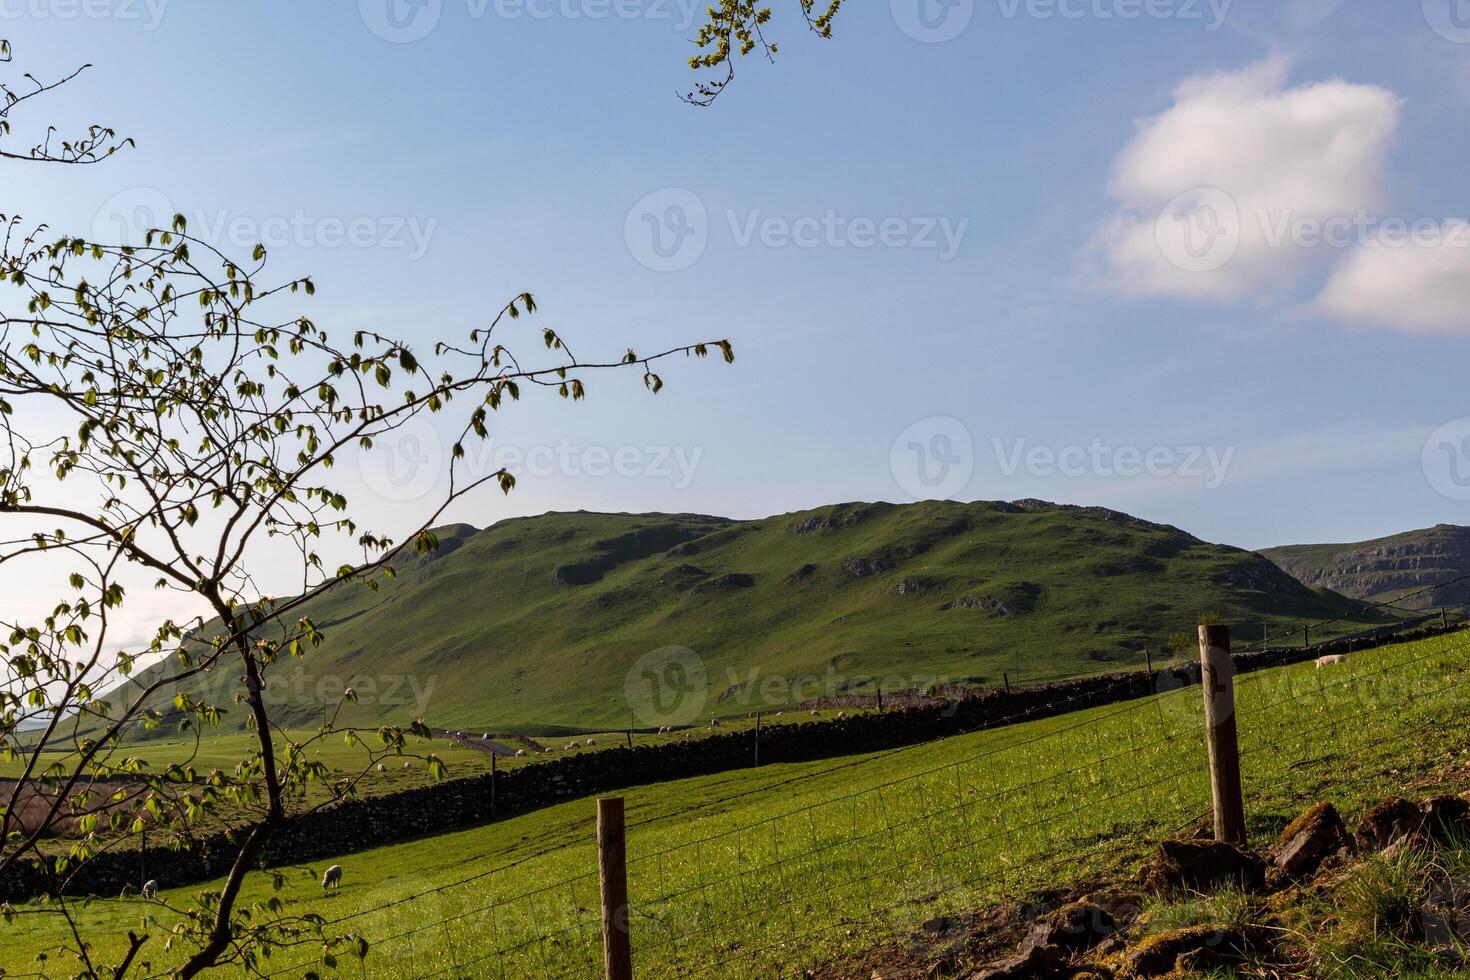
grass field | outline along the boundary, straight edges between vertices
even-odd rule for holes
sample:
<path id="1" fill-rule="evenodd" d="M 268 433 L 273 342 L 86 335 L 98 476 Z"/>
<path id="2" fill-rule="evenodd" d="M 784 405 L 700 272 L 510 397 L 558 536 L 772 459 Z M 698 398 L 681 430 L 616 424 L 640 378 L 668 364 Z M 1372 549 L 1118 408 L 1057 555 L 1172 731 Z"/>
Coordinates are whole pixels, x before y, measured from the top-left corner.
<path id="1" fill-rule="evenodd" d="M 347 685 L 358 693 L 343 717 L 356 724 L 425 722 L 449 729 L 567 734 L 672 723 L 638 714 L 639 696 L 629 690 L 644 656 L 675 646 L 698 658 L 697 719 L 776 710 L 850 686 L 865 694 L 880 680 L 890 689 L 945 681 L 990 686 L 1035 682 L 1144 666 L 1146 647 L 1158 658 L 1172 633 L 1207 610 L 1238 626 L 1241 643 L 1255 641 L 1267 630 L 1296 639 L 1303 623 L 1347 616 L 1343 629 L 1386 622 L 1337 594 L 1313 592 L 1255 553 L 1205 542 L 1178 529 L 1108 512 L 1040 504 L 926 502 L 911 505 L 845 504 L 747 522 L 689 515 L 554 514 L 504 521 L 481 531 L 463 524 L 443 529 L 433 560 L 406 559 L 376 593 L 358 585 L 330 592 L 305 607 L 327 639 L 302 659 L 284 659 L 271 668 L 266 686 L 275 719 L 291 727 L 311 727 Z M 197 679 L 214 702 L 230 709 L 234 670 Z M 225 725 L 238 726 L 244 715 L 231 709 Z"/>
<path id="2" fill-rule="evenodd" d="M 775 766 L 629 790 L 629 871 L 637 970 L 641 977 L 799 975 L 799 970 L 907 933 L 936 913 L 978 906 L 1133 863 L 1157 840 L 1206 813 L 1209 802 L 1197 688 L 880 754 L 809 764 Z M 327 898 L 314 881 L 321 868 L 293 870 L 282 896 L 289 912 L 322 914 L 331 934 L 360 934 L 373 944 L 367 959 L 342 966 L 348 977 L 453 977 L 592 976 L 600 968 L 592 800 L 580 800 L 501 823 L 344 856 L 345 887 Z M 1346 666 L 1318 672 L 1309 664 L 1246 675 L 1238 684 L 1238 709 L 1251 830 L 1264 840 L 1308 801 L 1329 797 L 1349 811 L 1368 799 L 1434 779 L 1432 770 L 1470 745 L 1466 680 L 1470 673 L 1470 635 L 1455 635 L 1357 654 Z M 0 959 L 13 974 L 35 971 L 35 955 L 64 943 L 56 918 L 31 905 L 0 934 Z M 167 925 L 173 913 L 135 900 L 102 900 L 87 906 L 81 917 L 100 948 L 115 948 L 149 911 Z M 279 951 L 264 970 L 297 977 L 319 967 L 319 947 Z M 146 955 L 155 971 L 174 961 L 155 938 Z M 161 894 L 166 903 L 188 902 L 196 888 Z M 70 975 L 64 956 L 53 955 L 49 976 Z M 270 887 L 257 880 L 247 898 L 266 902 Z"/>

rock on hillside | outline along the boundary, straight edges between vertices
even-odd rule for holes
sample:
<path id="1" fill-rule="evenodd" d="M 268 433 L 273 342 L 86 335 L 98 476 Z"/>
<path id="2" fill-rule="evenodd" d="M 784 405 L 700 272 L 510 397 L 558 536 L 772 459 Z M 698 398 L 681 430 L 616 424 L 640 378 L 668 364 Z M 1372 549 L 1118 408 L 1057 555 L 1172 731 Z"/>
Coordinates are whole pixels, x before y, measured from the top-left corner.
<path id="1" fill-rule="evenodd" d="M 1435 527 L 1353 544 L 1294 545 L 1265 549 L 1260 553 L 1304 584 L 1315 587 L 1326 588 L 1354 598 L 1372 601 L 1393 601 L 1403 594 L 1470 574 L 1470 527 L 1440 524 Z M 1470 578 L 1455 585 L 1434 589 L 1406 601 L 1404 605 L 1425 610 L 1470 604 Z"/>

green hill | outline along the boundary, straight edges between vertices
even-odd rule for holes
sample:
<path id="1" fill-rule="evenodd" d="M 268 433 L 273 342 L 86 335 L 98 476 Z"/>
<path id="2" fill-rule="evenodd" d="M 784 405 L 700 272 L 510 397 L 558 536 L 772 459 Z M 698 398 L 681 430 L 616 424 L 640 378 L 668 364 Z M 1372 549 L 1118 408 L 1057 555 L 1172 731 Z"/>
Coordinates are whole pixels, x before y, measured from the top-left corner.
<path id="1" fill-rule="evenodd" d="M 1172 631 L 1190 630 L 1203 611 L 1240 625 L 1243 646 L 1263 629 L 1351 614 L 1358 605 L 1334 593 L 1307 588 L 1252 552 L 1203 542 L 1177 529 L 1106 510 L 1023 501 L 1015 503 L 844 504 L 748 522 L 696 515 L 558 513 L 500 522 L 482 531 L 463 524 L 442 529 L 440 551 L 429 560 L 407 559 L 377 593 L 354 584 L 311 602 L 310 613 L 328 637 L 324 646 L 273 667 L 269 695 L 281 724 L 313 724 L 346 683 L 357 689 L 354 721 L 401 720 L 418 714 L 433 725 L 503 731 L 599 730 L 650 724 L 647 715 L 631 718 L 625 684 L 648 664 L 638 659 L 666 647 L 687 647 L 705 668 L 699 717 L 773 710 L 833 691 L 871 692 L 875 677 L 889 690 L 946 682 L 987 685 L 1028 682 L 1142 666 L 1146 646 L 1158 661 Z"/>
<path id="2" fill-rule="evenodd" d="M 1428 590 L 1404 602 L 1406 608 L 1426 610 L 1470 606 L 1470 579 L 1433 589 L 1436 584 L 1470 576 L 1470 527 L 1443 524 L 1426 529 L 1412 531 L 1368 541 L 1348 544 L 1294 545 L 1265 549 L 1260 553 L 1304 583 L 1336 591 L 1348 596 L 1374 602 L 1394 602 L 1407 593 Z"/>

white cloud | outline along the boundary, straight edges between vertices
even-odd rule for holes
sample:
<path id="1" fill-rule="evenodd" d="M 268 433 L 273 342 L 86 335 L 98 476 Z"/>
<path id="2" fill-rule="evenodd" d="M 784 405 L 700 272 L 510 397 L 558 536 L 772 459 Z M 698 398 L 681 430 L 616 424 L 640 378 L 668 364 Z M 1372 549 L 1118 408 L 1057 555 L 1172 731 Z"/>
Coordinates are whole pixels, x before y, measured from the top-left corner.
<path id="1" fill-rule="evenodd" d="M 1085 277 L 1097 286 L 1130 295 L 1166 295 L 1223 300 L 1265 295 L 1291 285 L 1303 266 L 1324 253 L 1281 236 L 1288 222 L 1315 222 L 1377 210 L 1383 200 L 1383 162 L 1398 125 L 1400 100 L 1385 88 L 1333 80 L 1288 87 L 1288 61 L 1277 56 L 1235 72 L 1200 74 L 1176 87 L 1173 105 L 1159 115 L 1141 120 L 1133 138 L 1116 159 L 1108 188 L 1121 207 L 1096 233 L 1088 249 Z"/>
<path id="2" fill-rule="evenodd" d="M 1320 313 L 1340 319 L 1426 333 L 1463 330 L 1470 326 L 1470 223 L 1457 219 L 1400 235 L 1379 229 L 1350 250 L 1339 264 L 1314 305 Z"/>

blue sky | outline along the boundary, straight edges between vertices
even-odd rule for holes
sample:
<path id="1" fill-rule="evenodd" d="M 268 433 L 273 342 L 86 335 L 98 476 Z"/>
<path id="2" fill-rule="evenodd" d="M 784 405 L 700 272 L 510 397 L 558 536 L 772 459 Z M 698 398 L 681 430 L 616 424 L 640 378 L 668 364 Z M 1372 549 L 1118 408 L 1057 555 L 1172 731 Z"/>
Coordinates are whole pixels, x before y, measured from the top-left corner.
<path id="1" fill-rule="evenodd" d="M 940 39 L 916 40 L 915 0 L 848 4 L 831 42 L 819 42 L 776 0 L 777 63 L 744 59 L 732 89 L 708 110 L 676 99 L 692 82 L 684 0 L 448 0 L 399 10 L 420 40 L 384 40 L 384 1 L 189 5 L 176 0 L 0 0 L 0 26 L 24 69 L 51 75 L 82 61 L 96 66 L 52 102 L 55 118 L 111 124 L 139 145 L 104 166 L 80 169 L 5 167 L 1 209 L 81 233 L 170 207 L 213 236 L 270 237 L 278 275 L 312 274 L 320 288 L 308 311 L 329 330 L 375 327 L 418 344 L 461 335 L 516 291 L 533 290 L 549 324 L 591 355 L 728 335 L 738 362 L 672 364 L 656 399 L 632 375 L 595 377 L 585 404 L 526 403 L 498 420 L 494 451 L 533 457 L 511 499 L 486 492 L 454 515 L 476 523 L 551 509 L 702 511 L 750 517 L 851 499 L 1046 499 L 1111 506 L 1240 546 L 1355 539 L 1467 517 L 1464 300 L 1470 300 L 1470 250 L 1460 251 L 1470 127 L 1470 5 L 1413 0 L 1199 0 L 959 0 L 951 10 L 925 0 Z M 432 491 L 440 461 L 429 431 L 357 467 L 361 506 L 390 526 Z M 1224 208 L 1229 258 L 1178 252 L 1171 233 L 1214 235 Z M 1423 239 L 1388 248 L 1393 219 Z M 1333 245 L 1311 240 L 1326 223 Z"/>

